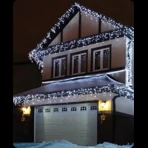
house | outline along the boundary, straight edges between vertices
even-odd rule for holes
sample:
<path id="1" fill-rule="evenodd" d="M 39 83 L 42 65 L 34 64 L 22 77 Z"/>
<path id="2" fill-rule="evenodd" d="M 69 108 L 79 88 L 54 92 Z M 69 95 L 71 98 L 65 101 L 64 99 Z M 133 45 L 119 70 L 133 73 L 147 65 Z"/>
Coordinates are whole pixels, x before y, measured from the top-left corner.
<path id="1" fill-rule="evenodd" d="M 95 145 L 101 142 L 101 137 L 106 137 L 105 141 L 115 142 L 118 137 L 119 130 L 124 129 L 124 126 L 117 129 L 117 115 L 134 117 L 134 58 L 133 54 L 134 50 L 134 29 L 123 25 L 103 15 L 93 11 L 75 2 L 58 20 L 58 21 L 51 30 L 47 33 L 46 37 L 29 53 L 29 59 L 37 64 L 41 70 L 42 76 L 42 86 L 13 96 L 13 101 L 15 105 L 21 105 L 26 107 L 31 106 L 32 110 L 34 113 L 34 142 L 39 142 L 53 140 L 64 139 L 80 145 Z M 125 125 L 127 122 L 123 122 Z M 106 129 L 108 131 L 102 131 Z"/>

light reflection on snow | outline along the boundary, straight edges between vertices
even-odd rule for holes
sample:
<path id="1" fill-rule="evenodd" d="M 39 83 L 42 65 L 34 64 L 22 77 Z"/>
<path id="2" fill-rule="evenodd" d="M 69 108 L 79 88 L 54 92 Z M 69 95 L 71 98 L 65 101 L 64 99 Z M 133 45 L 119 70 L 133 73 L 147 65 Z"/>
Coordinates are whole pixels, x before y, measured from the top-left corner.
<path id="1" fill-rule="evenodd" d="M 65 140 L 57 140 L 48 142 L 36 143 L 22 143 L 16 144 L 15 142 L 14 146 L 17 148 L 132 148 L 133 145 L 123 145 L 121 146 L 114 144 L 106 142 L 102 143 L 104 144 L 99 144 L 95 146 L 79 146 L 70 142 L 69 142 Z"/>

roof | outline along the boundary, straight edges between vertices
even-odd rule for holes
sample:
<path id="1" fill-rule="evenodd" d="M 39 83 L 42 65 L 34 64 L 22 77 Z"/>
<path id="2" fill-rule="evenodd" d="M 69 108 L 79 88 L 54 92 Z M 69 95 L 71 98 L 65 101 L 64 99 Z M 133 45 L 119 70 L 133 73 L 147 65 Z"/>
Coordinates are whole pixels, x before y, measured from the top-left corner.
<path id="1" fill-rule="evenodd" d="M 29 58 L 31 61 L 35 61 L 42 70 L 43 66 L 43 57 L 49 54 L 55 53 L 56 52 L 60 52 L 64 51 L 68 49 L 72 49 L 76 47 L 86 46 L 87 45 L 100 42 L 103 40 L 112 39 L 124 36 L 128 37 L 133 43 L 134 39 L 134 28 L 123 25 L 117 22 L 110 18 L 91 10 L 77 3 L 74 3 L 59 19 L 58 21 L 51 29 L 47 34 L 43 40 L 38 44 L 36 48 L 32 50 L 29 54 Z M 113 25 L 116 26 L 117 30 L 110 31 L 102 33 L 98 35 L 98 34 L 91 36 L 83 38 L 76 40 L 71 41 L 59 44 L 60 45 L 49 46 L 50 44 L 55 38 L 64 28 L 77 13 L 82 11 L 95 17 L 100 18 L 100 19 Z"/>
<path id="2" fill-rule="evenodd" d="M 53 97 L 66 96 L 70 94 L 72 95 L 75 94 L 82 94 L 97 93 L 104 92 L 108 92 L 112 91 L 114 93 L 118 93 L 115 86 L 123 86 L 124 84 L 112 79 L 112 78 L 105 74 L 103 75 L 99 75 L 87 76 L 76 78 L 67 79 L 56 82 L 51 83 L 47 85 L 43 86 L 18 94 L 13 97 L 13 101 L 16 105 L 17 104 L 21 103 L 27 100 L 38 99 Z M 133 96 L 133 92 L 132 90 L 127 90 L 132 94 Z M 124 90 L 126 91 L 125 87 Z M 123 92 L 122 94 L 124 94 Z"/>

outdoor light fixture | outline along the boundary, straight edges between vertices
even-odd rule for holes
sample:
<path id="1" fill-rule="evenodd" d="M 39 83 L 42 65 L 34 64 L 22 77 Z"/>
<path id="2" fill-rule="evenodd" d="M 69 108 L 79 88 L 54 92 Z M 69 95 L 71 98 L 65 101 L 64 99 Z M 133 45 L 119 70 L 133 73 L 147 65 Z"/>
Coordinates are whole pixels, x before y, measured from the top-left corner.
<path id="1" fill-rule="evenodd" d="M 31 111 L 31 108 L 29 107 L 22 107 L 23 115 L 30 115 Z"/>
<path id="2" fill-rule="evenodd" d="M 101 125 L 103 122 L 104 121 L 106 120 L 106 113 L 110 113 L 112 109 L 112 101 L 110 100 L 99 100 L 98 104 L 98 108 L 100 115 Z"/>
<path id="3" fill-rule="evenodd" d="M 107 101 L 101 100 L 100 99 L 98 104 L 99 112 L 111 112 L 112 106 L 111 108 L 112 104 L 111 106 L 112 102 L 111 100 L 105 100 Z"/>
<path id="4" fill-rule="evenodd" d="M 23 113 L 22 112 L 22 116 L 21 121 L 25 121 L 26 118 L 25 117 L 30 115 L 31 111 L 31 108 L 29 107 L 22 107 L 21 109 Z"/>
<path id="5" fill-rule="evenodd" d="M 102 108 L 107 108 L 107 104 L 106 101 L 102 101 L 101 104 Z"/>

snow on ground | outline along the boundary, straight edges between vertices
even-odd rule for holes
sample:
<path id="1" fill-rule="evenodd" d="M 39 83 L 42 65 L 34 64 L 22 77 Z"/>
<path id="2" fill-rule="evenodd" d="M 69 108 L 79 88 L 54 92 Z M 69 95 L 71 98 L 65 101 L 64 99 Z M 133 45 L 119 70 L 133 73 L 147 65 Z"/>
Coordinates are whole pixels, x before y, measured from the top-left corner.
<path id="1" fill-rule="evenodd" d="M 69 142 L 65 140 L 57 140 L 53 141 L 40 143 L 22 143 L 16 144 L 15 142 L 14 146 L 17 148 L 132 148 L 132 145 L 123 145 L 121 146 L 114 144 L 106 142 L 102 143 L 104 144 L 99 144 L 95 146 L 79 146 L 70 142 Z"/>

